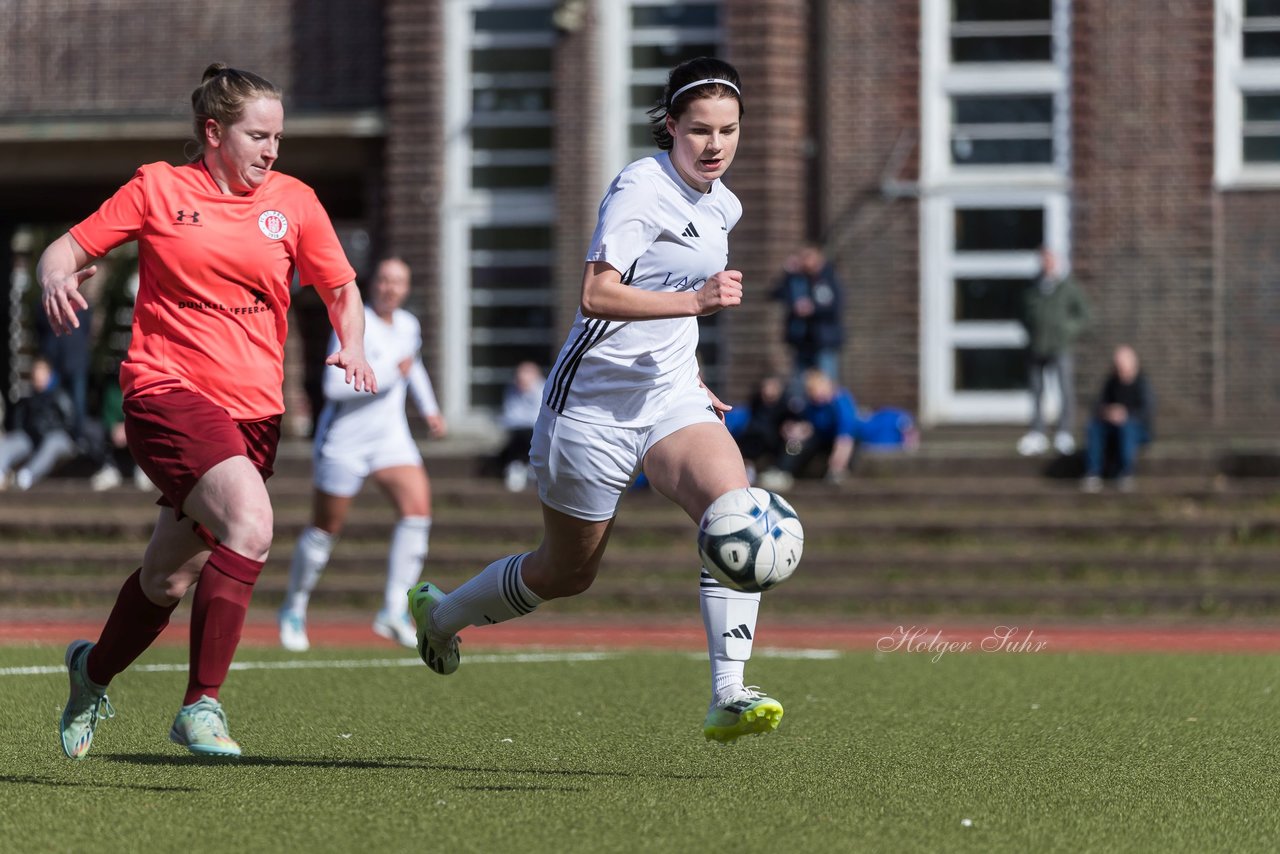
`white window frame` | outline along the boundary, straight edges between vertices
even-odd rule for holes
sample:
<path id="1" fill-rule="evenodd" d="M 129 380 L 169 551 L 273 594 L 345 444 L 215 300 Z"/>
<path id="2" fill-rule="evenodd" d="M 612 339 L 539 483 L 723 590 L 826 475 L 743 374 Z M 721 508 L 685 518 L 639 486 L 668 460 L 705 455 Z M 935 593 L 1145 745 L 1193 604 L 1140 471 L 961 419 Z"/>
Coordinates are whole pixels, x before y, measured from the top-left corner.
<path id="1" fill-rule="evenodd" d="M 1214 183 L 1220 189 L 1280 188 L 1280 164 L 1245 163 L 1243 154 L 1244 124 L 1244 97 L 1248 94 L 1280 94 L 1280 59 L 1260 60 L 1245 60 L 1243 53 L 1244 0 L 1215 0 L 1215 138 Z"/>
<path id="2" fill-rule="evenodd" d="M 1032 277 L 1039 263 L 1035 252 L 956 253 L 954 246 L 954 215 L 956 208 L 1042 207 L 1046 212 L 1044 243 L 1070 263 L 1070 0 L 1053 0 L 1053 63 L 950 63 L 950 0 L 921 0 L 921 57 L 920 348 L 920 420 L 926 426 L 944 423 L 966 424 L 1027 423 L 1032 412 L 1027 391 L 959 391 L 954 387 L 955 349 L 959 346 L 1024 347 L 1026 331 L 1017 321 L 955 321 L 955 276 Z M 970 94 L 1051 94 L 1054 99 L 1054 163 L 958 166 L 951 159 L 951 97 Z M 1047 415 L 1052 418 L 1061 404 L 1051 390 L 1045 400 Z"/>
<path id="3" fill-rule="evenodd" d="M 1069 173 L 1070 145 L 1069 40 L 1065 29 L 1070 0 L 1054 0 L 1054 62 L 980 63 L 950 63 L 950 0 L 921 0 L 921 183 L 932 188 L 985 186 L 990 184 L 1026 186 L 1060 185 Z M 1053 164 L 959 165 L 952 162 L 950 146 L 952 131 L 951 97 L 962 95 L 1051 95 L 1054 103 Z"/>
<path id="4" fill-rule="evenodd" d="M 543 36 L 508 34 L 498 38 L 472 32 L 469 16 L 474 10 L 493 6 L 549 8 L 554 0 L 444 0 L 444 176 L 441 203 L 441 250 L 440 257 L 441 305 L 440 328 L 444 365 L 432 376 L 440 386 L 447 416 L 460 430 L 491 426 L 491 414 L 472 405 L 471 387 L 474 382 L 492 383 L 500 379 L 472 363 L 471 344 L 487 342 L 486 330 L 472 328 L 472 306 L 496 304 L 483 293 L 472 291 L 470 271 L 474 262 L 484 260 L 485 251 L 471 249 L 471 229 L 476 226 L 554 225 L 555 201 L 552 190 L 495 190 L 471 187 L 472 165 L 537 165 L 552 160 L 552 152 L 530 156 L 521 152 L 498 152 L 474 158 L 469 141 L 473 86 L 498 75 L 471 72 L 470 53 L 473 47 L 539 45 L 554 40 L 553 32 Z M 550 265 L 552 250 L 539 254 L 538 262 Z M 504 117 L 495 114 L 486 125 L 501 126 Z"/>
<path id="5" fill-rule="evenodd" d="M 614 176 L 636 156 L 629 139 L 630 126 L 638 119 L 647 120 L 647 106 L 632 107 L 630 87 L 634 84 L 664 85 L 668 69 L 636 71 L 631 66 L 631 48 L 635 46 L 704 41 L 724 45 L 724 26 L 713 28 L 647 27 L 638 32 L 631 25 L 632 8 L 685 5 L 682 0 L 610 0 L 597 5 L 599 38 L 597 49 L 600 60 L 605 100 L 603 107 L 605 139 L 601 190 L 602 194 Z M 725 7 L 725 0 L 699 0 L 710 5 L 719 5 L 723 15 Z"/>
<path id="6" fill-rule="evenodd" d="M 955 349 L 964 345 L 1019 348 L 1027 345 L 1026 331 L 1018 321 L 955 321 L 955 281 L 956 277 L 1031 278 L 1039 271 L 1039 259 L 1035 250 L 999 252 L 956 252 L 954 245 L 954 216 L 957 208 L 1001 208 L 1042 207 L 1045 211 L 1044 241 L 1059 257 L 1067 258 L 1070 202 L 1067 192 L 1010 189 L 1003 191 L 967 191 L 929 196 L 922 201 L 921 274 L 924 285 L 921 316 L 921 421 L 926 424 L 1027 423 L 1031 414 L 1031 402 L 1026 391 L 961 391 L 954 388 Z M 1060 404 L 1054 393 L 1046 397 L 1046 414 L 1052 420 Z"/>

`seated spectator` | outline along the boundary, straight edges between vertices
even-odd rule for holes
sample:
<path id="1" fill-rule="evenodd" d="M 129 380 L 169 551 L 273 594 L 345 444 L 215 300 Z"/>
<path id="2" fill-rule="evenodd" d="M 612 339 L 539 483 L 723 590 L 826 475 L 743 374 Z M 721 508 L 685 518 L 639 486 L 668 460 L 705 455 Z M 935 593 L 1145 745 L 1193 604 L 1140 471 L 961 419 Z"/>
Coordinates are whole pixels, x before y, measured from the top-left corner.
<path id="1" fill-rule="evenodd" d="M 737 405 L 725 415 L 725 424 L 738 445 L 746 464 L 749 482 L 755 483 L 757 466 L 775 464 L 782 450 L 781 430 L 784 421 L 790 413 L 784 394 L 785 381 L 775 375 L 762 378 L 749 403 Z"/>
<path id="2" fill-rule="evenodd" d="M 0 438 L 0 489 L 7 487 L 11 480 L 20 490 L 26 490 L 49 474 L 61 462 L 77 454 L 77 446 L 72 434 L 75 417 L 72 401 L 66 393 L 55 384 L 50 363 L 42 357 L 33 362 L 31 372 L 32 394 L 18 401 L 14 408 L 12 429 Z"/>
<path id="3" fill-rule="evenodd" d="M 531 361 L 524 361 L 517 365 L 512 383 L 505 390 L 501 422 L 507 433 L 506 441 L 498 456 L 499 467 L 502 472 L 507 489 L 513 492 L 521 492 L 527 484 L 529 476 L 529 452 L 534 426 L 540 410 L 545 382 L 545 377 L 537 364 Z"/>
<path id="4" fill-rule="evenodd" d="M 824 478 L 829 482 L 838 483 L 844 479 L 851 461 L 859 427 L 855 401 L 848 390 L 839 386 L 820 369 L 811 369 L 804 374 L 804 408 L 797 419 L 788 420 L 783 426 L 784 452 L 779 460 L 777 470 L 763 473 L 759 481 L 764 488 L 779 491 L 790 487 L 796 477 L 801 475 L 810 461 L 825 454 Z"/>
<path id="5" fill-rule="evenodd" d="M 90 424 L 92 435 L 89 442 L 93 457 L 100 467 L 90 478 L 90 487 L 95 491 L 103 491 L 119 486 L 128 477 L 137 489 L 147 491 L 154 489 L 151 481 L 135 462 L 128 448 L 123 419 L 123 395 L 117 380 L 106 384 L 103 393 L 101 422 Z"/>
<path id="6" fill-rule="evenodd" d="M 1103 474 L 1114 471 L 1118 487 L 1123 491 L 1130 491 L 1134 485 L 1133 477 L 1139 446 L 1150 442 L 1153 435 L 1153 399 L 1146 380 L 1141 374 L 1137 355 L 1129 345 L 1121 345 L 1114 353 L 1112 371 L 1104 383 L 1088 427 L 1087 435 L 1086 472 L 1081 488 L 1088 493 L 1101 490 Z"/>

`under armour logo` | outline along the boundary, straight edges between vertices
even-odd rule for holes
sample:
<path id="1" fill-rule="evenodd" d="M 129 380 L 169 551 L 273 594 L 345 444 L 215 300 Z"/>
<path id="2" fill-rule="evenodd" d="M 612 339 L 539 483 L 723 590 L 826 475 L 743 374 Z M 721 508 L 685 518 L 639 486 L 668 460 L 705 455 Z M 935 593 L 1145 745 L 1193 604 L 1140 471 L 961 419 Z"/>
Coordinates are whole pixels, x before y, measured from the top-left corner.
<path id="1" fill-rule="evenodd" d="M 681 232 L 681 236 L 686 237 L 700 237 L 700 236 L 693 223 L 689 222 L 683 232 Z"/>
<path id="2" fill-rule="evenodd" d="M 189 214 L 184 210 L 179 209 L 176 214 L 175 222 L 182 223 L 186 220 L 189 219 L 192 224 L 199 224 L 199 211 L 194 211 Z"/>

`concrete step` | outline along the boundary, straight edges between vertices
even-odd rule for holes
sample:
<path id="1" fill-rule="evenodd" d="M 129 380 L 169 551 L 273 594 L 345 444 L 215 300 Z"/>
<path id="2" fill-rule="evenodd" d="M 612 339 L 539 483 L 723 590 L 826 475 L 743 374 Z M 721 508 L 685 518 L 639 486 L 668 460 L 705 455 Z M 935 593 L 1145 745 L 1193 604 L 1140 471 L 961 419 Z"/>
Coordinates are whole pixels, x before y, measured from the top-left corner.
<path id="1" fill-rule="evenodd" d="M 1062 578 L 1106 575 L 1118 581 L 1140 577 L 1168 580 L 1225 576 L 1265 579 L 1280 576 L 1280 547 L 1233 549 L 1166 549 L 1155 553 L 1121 549 L 992 549 L 957 551 L 900 546 L 861 551 L 808 549 L 803 560 L 804 577 L 815 580 L 840 579 L 852 576 L 891 580 L 896 578 L 991 579 Z M 139 562 L 142 546 L 139 542 L 77 542 L 31 541 L 11 543 L 0 554 L 0 591 L 20 579 L 73 584 L 88 576 L 114 576 Z M 622 572 L 634 576 L 687 580 L 697 563 L 690 541 L 674 545 L 658 545 L 641 550 L 614 548 L 605 554 L 602 572 Z M 432 577 L 464 579 L 507 552 L 496 543 L 433 543 L 427 563 Z M 379 579 L 386 572 L 387 540 L 339 542 L 326 574 Z M 268 575 L 287 574 L 293 543 L 278 542 L 265 570 Z"/>
<path id="2" fill-rule="evenodd" d="M 1242 516 L 1225 519 L 1152 520 L 1144 519 L 964 519 L 960 516 L 947 519 L 880 520 L 854 514 L 842 524 L 823 531 L 808 524 L 808 550 L 873 547 L 882 542 L 962 543 L 993 539 L 1074 542 L 1126 539 L 1135 544 L 1154 542 L 1201 543 L 1265 543 L 1280 538 L 1280 521 L 1274 516 Z M 0 514 L 0 540 L 37 539 L 129 539 L 145 544 L 155 521 L 155 512 L 116 512 L 109 515 L 49 517 L 29 516 L 16 519 Z M 437 516 L 432 538 L 438 543 L 443 538 L 532 545 L 541 538 L 541 523 L 536 517 Z M 616 525 L 612 541 L 637 547 L 691 536 L 691 523 L 683 518 Z M 343 534 L 352 539 L 375 539 L 390 534 L 388 519 L 354 515 Z M 305 516 L 294 519 L 276 519 L 276 532 L 282 539 L 295 537 L 306 524 Z"/>
<path id="3" fill-rule="evenodd" d="M 1171 613 L 1241 616 L 1275 614 L 1280 606 L 1280 585 L 1206 583 L 1181 585 L 977 584 L 935 584 L 924 587 L 909 583 L 890 584 L 851 580 L 839 584 L 805 585 L 796 580 L 766 593 L 766 604 L 771 613 L 811 613 L 815 615 L 964 613 L 1053 615 L 1058 614 L 1127 616 Z M 697 609 L 694 582 L 678 585 L 656 580 L 617 576 L 600 578 L 586 594 L 556 603 L 557 612 L 566 615 L 624 609 L 671 613 Z M 123 577 L 91 579 L 68 589 L 31 583 L 8 589 L 5 602 L 8 608 L 46 609 L 52 607 L 109 609 Z M 313 609 L 359 608 L 374 612 L 382 603 L 382 585 L 369 578 L 326 577 L 311 597 Z M 283 598 L 285 579 L 266 576 L 257 583 L 253 607 L 256 612 L 278 608 Z"/>
<path id="4" fill-rule="evenodd" d="M 1121 495 L 1110 489 L 1099 495 L 1083 495 L 1074 481 L 1002 476 L 941 476 L 854 478 L 837 486 L 802 480 L 784 494 L 796 504 L 847 501 L 885 505 L 908 506 L 982 503 L 988 506 L 1096 506 L 1103 503 L 1135 509 L 1173 500 L 1241 505 L 1253 502 L 1271 502 L 1280 510 L 1280 478 L 1233 479 L 1220 476 L 1170 476 L 1142 479 L 1133 493 Z M 53 478 L 26 492 L 0 492 L 0 507 L 11 505 L 34 508 L 74 506 L 85 510 L 133 503 L 152 504 L 158 495 L 121 487 L 102 492 L 87 491 L 81 479 Z M 432 501 L 441 506 L 529 509 L 538 505 L 534 489 L 512 494 L 491 478 L 432 477 Z M 277 509 L 303 504 L 309 508 L 313 490 L 308 477 L 273 477 L 268 486 Z M 367 484 L 356 504 L 385 503 L 376 485 Z M 645 491 L 635 491 L 623 499 L 628 502 Z"/>

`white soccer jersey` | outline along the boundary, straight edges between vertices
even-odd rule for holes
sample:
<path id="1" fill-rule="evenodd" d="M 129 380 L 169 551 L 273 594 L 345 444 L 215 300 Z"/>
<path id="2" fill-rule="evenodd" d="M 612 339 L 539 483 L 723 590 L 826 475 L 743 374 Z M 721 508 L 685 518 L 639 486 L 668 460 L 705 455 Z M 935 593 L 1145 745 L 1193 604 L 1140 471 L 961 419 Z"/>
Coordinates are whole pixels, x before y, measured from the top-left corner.
<path id="1" fill-rule="evenodd" d="M 390 323 L 383 320 L 366 305 L 364 345 L 366 358 L 376 377 L 378 391 L 376 395 L 354 390 L 353 385 L 346 383 L 344 369 L 332 366 L 326 367 L 323 379 L 326 404 L 316 425 L 316 454 L 360 454 L 387 441 L 402 440 L 410 436 L 405 408 L 406 394 L 412 397 L 419 411 L 426 415 L 437 415 L 439 410 L 431 382 L 420 357 L 422 342 L 419 321 L 407 311 L 396 309 Z M 407 359 L 413 359 L 408 378 L 401 373 L 400 364 Z M 330 339 L 329 352 L 336 352 L 340 345 L 335 333 Z"/>
<path id="2" fill-rule="evenodd" d="M 598 223 L 585 261 L 604 261 L 621 272 L 623 284 L 651 291 L 682 291 L 700 288 L 710 276 L 727 268 L 728 233 L 741 217 L 741 203 L 718 179 L 707 193 L 700 193 L 680 178 L 666 151 L 631 163 L 617 176 L 601 203 Z M 698 332 L 696 317 L 622 322 L 584 318 L 580 310 L 547 383 L 543 402 L 558 414 L 584 421 L 634 427 L 656 423 L 673 389 L 697 374 L 696 351 Z"/>

